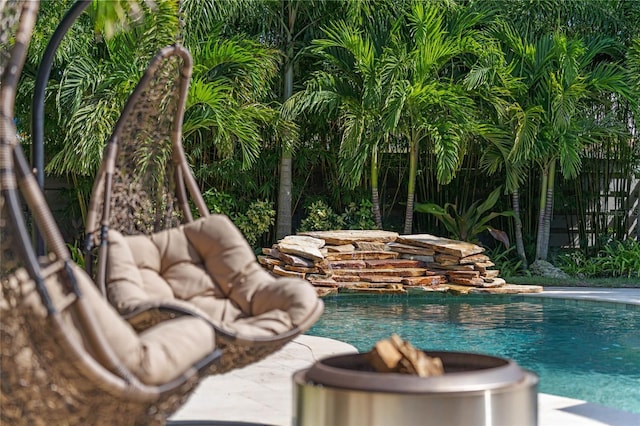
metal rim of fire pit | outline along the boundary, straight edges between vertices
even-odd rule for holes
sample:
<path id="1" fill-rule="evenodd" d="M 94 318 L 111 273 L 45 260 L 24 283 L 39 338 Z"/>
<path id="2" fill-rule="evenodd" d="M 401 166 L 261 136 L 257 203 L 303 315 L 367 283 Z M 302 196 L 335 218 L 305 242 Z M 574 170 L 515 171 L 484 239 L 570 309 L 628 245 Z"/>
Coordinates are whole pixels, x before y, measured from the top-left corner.
<path id="1" fill-rule="evenodd" d="M 424 351 L 429 357 L 439 357 L 443 363 L 445 374 L 440 376 L 421 377 L 413 375 L 397 373 L 383 373 L 372 371 L 365 354 L 353 354 L 333 356 L 317 361 L 307 371 L 305 377 L 307 381 L 319 385 L 354 390 L 395 393 L 438 393 L 483 391 L 512 385 L 525 379 L 525 371 L 512 360 L 481 354 L 461 352 L 431 351 Z"/>

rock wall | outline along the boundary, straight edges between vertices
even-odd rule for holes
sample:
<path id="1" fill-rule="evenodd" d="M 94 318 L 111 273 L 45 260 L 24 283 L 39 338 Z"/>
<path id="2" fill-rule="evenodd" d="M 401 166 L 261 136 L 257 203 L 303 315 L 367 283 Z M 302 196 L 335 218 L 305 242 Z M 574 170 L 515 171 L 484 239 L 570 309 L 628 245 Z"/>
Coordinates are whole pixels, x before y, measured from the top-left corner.
<path id="1" fill-rule="evenodd" d="M 263 248 L 262 255 L 258 256 L 259 262 L 276 276 L 294 276 L 308 280 L 317 288 L 318 294 L 323 296 L 340 292 L 363 293 L 398 293 L 436 291 L 460 294 L 473 293 L 529 293 L 542 291 L 542 287 L 507 284 L 481 246 L 426 234 L 408 235 L 401 236 L 394 232 L 375 230 L 338 230 L 308 232 L 285 237 L 269 248 Z"/>

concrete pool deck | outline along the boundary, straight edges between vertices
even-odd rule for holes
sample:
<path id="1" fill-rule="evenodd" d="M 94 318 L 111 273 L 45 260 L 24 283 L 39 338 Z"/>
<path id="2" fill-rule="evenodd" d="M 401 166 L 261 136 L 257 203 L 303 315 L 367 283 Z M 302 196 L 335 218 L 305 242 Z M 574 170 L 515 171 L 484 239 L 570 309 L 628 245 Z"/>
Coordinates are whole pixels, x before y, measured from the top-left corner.
<path id="1" fill-rule="evenodd" d="M 200 425 L 289 426 L 292 421 L 292 375 L 295 371 L 310 367 L 316 360 L 335 354 L 357 352 L 354 347 L 346 343 L 321 337 L 302 335 L 276 353 L 255 364 L 220 375 L 211 376 L 203 380 L 182 408 L 170 418 L 169 425 Z M 539 426 L 640 426 L 640 415 L 571 398 L 539 393 Z M 640 289 L 602 289 L 567 287 L 552 287 L 534 296 L 595 300 L 640 305 Z"/>
<path id="2" fill-rule="evenodd" d="M 600 288 L 578 287 L 546 287 L 542 293 L 535 293 L 527 295 L 529 296 L 539 296 L 555 298 L 565 298 L 581 300 L 589 300 L 609 302 L 640 305 L 640 288 Z"/>

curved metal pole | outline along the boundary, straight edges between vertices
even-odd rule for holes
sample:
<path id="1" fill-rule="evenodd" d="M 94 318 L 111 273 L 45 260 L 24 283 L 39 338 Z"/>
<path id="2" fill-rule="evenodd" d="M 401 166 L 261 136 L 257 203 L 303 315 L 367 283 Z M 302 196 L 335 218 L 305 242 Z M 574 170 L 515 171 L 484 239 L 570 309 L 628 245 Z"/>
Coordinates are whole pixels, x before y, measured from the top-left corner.
<path id="1" fill-rule="evenodd" d="M 45 50 L 38 69 L 34 91 L 32 106 L 32 141 L 31 164 L 35 174 L 39 187 L 44 190 L 44 115 L 45 93 L 46 86 L 49 78 L 55 53 L 64 36 L 68 31 L 79 15 L 91 4 L 92 0 L 77 0 L 65 15 L 52 36 Z M 40 232 L 34 223 L 33 228 L 37 255 L 41 256 L 45 254 L 45 245 Z"/>

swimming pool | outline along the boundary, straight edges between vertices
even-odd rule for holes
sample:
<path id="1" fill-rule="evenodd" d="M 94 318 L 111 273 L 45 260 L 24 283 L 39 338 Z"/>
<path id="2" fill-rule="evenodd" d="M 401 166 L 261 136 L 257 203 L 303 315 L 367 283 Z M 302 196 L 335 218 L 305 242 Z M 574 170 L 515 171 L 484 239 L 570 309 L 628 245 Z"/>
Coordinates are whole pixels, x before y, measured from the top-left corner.
<path id="1" fill-rule="evenodd" d="M 352 344 L 361 352 L 368 352 L 377 341 L 396 333 L 420 349 L 477 352 L 513 359 L 521 366 L 537 373 L 540 377 L 539 391 L 583 400 L 640 414 L 640 306 L 634 305 L 510 295 L 491 295 L 457 296 L 437 294 L 403 296 L 341 295 L 324 298 L 325 311 L 320 319 L 306 334 L 331 338 Z"/>

